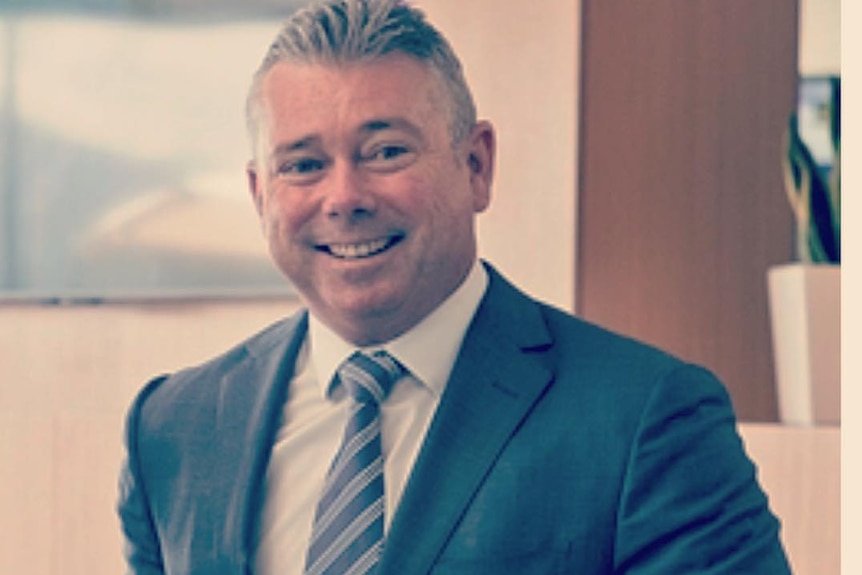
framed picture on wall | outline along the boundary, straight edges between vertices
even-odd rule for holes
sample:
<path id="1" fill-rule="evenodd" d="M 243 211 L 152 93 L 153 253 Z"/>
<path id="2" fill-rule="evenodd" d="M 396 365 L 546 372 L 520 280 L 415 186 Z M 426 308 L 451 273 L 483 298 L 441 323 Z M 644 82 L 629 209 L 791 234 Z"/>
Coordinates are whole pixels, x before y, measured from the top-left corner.
<path id="1" fill-rule="evenodd" d="M 263 51 L 262 40 L 272 36 L 283 18 L 299 4 L 300 0 L 235 2 L 226 1 L 36 0 L 25 2 L 0 2 L 0 298 L 117 298 L 284 293 L 291 290 L 271 262 L 247 188 L 245 166 L 251 155 L 244 120 L 246 90 Z"/>

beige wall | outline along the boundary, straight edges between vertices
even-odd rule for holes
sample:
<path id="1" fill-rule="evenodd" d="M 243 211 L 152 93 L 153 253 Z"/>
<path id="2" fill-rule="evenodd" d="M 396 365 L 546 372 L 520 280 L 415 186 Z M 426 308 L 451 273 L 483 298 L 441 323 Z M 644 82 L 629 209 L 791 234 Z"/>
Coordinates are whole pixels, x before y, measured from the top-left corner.
<path id="1" fill-rule="evenodd" d="M 480 252 L 527 291 L 566 309 L 574 310 L 575 266 L 576 157 L 578 93 L 576 78 L 580 0 L 532 0 L 528 3 L 491 0 L 421 0 L 417 3 L 439 27 L 447 33 L 455 49 L 461 56 L 476 99 L 480 117 L 491 120 L 497 129 L 498 139 L 497 173 L 492 206 L 480 219 Z"/>
<path id="2" fill-rule="evenodd" d="M 114 512 L 124 413 L 134 393 L 152 376 L 200 361 L 223 350 L 295 309 L 298 303 L 288 300 L 188 302 L 75 306 L 0 305 L 0 477 L 0 573 L 36 575 L 108 575 L 122 572 L 121 540 Z"/>
<path id="3" fill-rule="evenodd" d="M 804 76 L 829 75 L 841 75 L 841 0 L 800 0 L 799 21 L 799 73 Z"/>

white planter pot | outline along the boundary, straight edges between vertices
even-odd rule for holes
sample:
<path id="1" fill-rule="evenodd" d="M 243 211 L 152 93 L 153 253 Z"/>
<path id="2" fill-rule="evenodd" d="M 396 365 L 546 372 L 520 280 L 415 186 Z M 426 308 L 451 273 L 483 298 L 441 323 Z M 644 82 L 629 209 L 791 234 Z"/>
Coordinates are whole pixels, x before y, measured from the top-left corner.
<path id="1" fill-rule="evenodd" d="M 802 425 L 840 424 L 840 265 L 827 265 L 788 264 L 771 268 L 768 272 L 768 281 L 776 383 L 780 418 L 783 423 Z"/>

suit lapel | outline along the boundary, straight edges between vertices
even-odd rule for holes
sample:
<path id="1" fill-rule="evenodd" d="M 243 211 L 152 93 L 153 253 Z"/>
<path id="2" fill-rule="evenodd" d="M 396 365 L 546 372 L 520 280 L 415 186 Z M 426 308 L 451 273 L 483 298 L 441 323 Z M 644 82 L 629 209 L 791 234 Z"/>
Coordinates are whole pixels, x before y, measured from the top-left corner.
<path id="1" fill-rule="evenodd" d="M 265 475 L 273 442 L 280 422 L 280 417 L 298 354 L 303 342 L 307 327 L 307 314 L 300 313 L 250 341 L 246 346 L 246 356 L 224 375 L 219 386 L 217 425 L 212 433 L 221 450 L 220 459 L 225 465 L 223 472 L 234 478 L 224 499 L 210 498 L 215 501 L 227 501 L 223 545 L 234 552 L 240 564 L 249 565 L 253 534 L 261 507 Z"/>
<path id="2" fill-rule="evenodd" d="M 551 340 L 537 305 L 516 290 L 491 269 L 491 281 L 488 291 L 467 334 L 458 359 L 415 465 L 388 535 L 386 549 L 379 571 L 380 575 L 417 575 L 427 573 L 500 453 L 552 379 L 553 374 L 543 361 L 543 352 L 551 346 Z"/>

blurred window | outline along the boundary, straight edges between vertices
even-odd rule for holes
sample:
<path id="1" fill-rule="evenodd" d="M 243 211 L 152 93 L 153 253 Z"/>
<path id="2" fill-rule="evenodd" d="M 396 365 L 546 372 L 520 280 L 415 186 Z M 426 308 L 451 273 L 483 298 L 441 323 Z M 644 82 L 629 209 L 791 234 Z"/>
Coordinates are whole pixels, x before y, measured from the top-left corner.
<path id="1" fill-rule="evenodd" d="M 90 0 L 0 1 L 0 296 L 19 298 L 111 298 L 284 293 L 290 289 L 270 261 L 247 188 L 244 169 L 250 155 L 244 120 L 244 103 L 249 81 L 282 19 L 293 9 L 290 2 L 209 0 Z"/>

